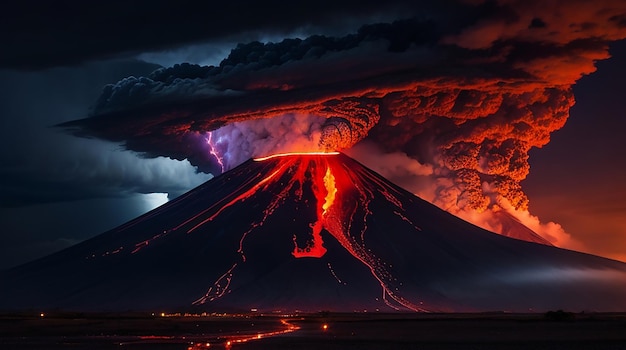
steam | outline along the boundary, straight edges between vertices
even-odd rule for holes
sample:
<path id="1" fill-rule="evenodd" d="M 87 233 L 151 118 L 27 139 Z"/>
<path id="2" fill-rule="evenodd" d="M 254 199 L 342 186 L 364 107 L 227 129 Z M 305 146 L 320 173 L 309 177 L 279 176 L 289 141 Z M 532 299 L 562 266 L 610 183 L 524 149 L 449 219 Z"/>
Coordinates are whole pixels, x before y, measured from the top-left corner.
<path id="1" fill-rule="evenodd" d="M 595 61 L 608 58 L 608 42 L 625 38 L 626 3 L 611 1 L 552 1 L 552 12 L 542 3 L 504 0 L 486 3 L 477 0 L 464 5 L 468 10 L 463 20 L 449 18 L 446 27 L 433 20 L 404 19 L 391 23 L 364 25 L 358 32 L 340 37 L 314 36 L 304 39 L 286 39 L 278 43 L 240 43 L 218 66 L 179 65 L 158 70 L 146 77 L 131 77 L 106 87 L 95 106 L 93 116 L 67 125 L 77 132 L 126 143 L 126 147 L 150 157 L 163 156 L 190 161 L 202 171 L 219 172 L 218 159 L 200 145 L 208 131 L 229 168 L 251 157 L 287 150 L 346 150 L 365 139 L 350 152 L 362 155 L 358 159 L 380 171 L 435 204 L 482 226 L 506 234 L 503 212 L 528 226 L 549 242 L 563 246 L 574 245 L 559 224 L 543 223 L 528 212 L 528 199 L 519 183 L 529 174 L 528 151 L 548 144 L 551 133 L 564 127 L 575 100 L 571 88 L 580 77 L 595 71 Z M 436 20 L 446 24 L 445 17 Z M 400 159 L 407 161 L 398 167 Z"/>

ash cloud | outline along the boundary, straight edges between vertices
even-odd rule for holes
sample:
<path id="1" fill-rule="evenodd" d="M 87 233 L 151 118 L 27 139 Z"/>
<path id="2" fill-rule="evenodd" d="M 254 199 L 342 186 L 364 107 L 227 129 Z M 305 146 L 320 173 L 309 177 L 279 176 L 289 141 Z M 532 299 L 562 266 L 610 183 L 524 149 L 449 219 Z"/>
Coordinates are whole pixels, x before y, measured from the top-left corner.
<path id="1" fill-rule="evenodd" d="M 521 220 L 528 212 L 528 199 L 519 183 L 529 174 L 528 151 L 549 143 L 551 133 L 563 127 L 575 101 L 570 87 L 581 77 L 594 71 L 596 61 L 608 58 L 608 43 L 626 38 L 626 3 L 611 1 L 553 1 L 549 2 L 502 0 L 462 2 L 454 6 L 461 11 L 441 12 L 427 18 L 423 16 L 386 23 L 364 25 L 356 33 L 340 36 L 315 35 L 304 39 L 286 39 L 277 43 L 254 42 L 238 45 L 217 67 L 183 64 L 157 70 L 148 76 L 128 78 L 106 88 L 95 106 L 91 117 L 67 124 L 74 132 L 125 143 L 127 148 L 151 156 L 166 156 L 177 159 L 187 159 L 201 170 L 215 172 L 216 160 L 205 150 L 199 153 L 195 136 L 211 132 L 231 134 L 237 130 L 241 139 L 255 140 L 257 121 L 290 116 L 298 118 L 325 118 L 319 129 L 318 149 L 348 149 L 363 140 L 376 146 L 381 154 L 402 155 L 428 169 L 418 192 L 446 210 L 476 214 L 505 210 Z M 564 233 L 543 235 L 558 245 L 568 238 Z"/>

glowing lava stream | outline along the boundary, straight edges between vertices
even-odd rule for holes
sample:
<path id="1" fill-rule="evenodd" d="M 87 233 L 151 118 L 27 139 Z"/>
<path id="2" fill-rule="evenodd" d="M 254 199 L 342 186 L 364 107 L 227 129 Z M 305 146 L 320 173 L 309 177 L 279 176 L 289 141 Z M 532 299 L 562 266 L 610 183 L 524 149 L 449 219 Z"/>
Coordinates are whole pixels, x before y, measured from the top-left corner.
<path id="1" fill-rule="evenodd" d="M 292 153 L 285 153 L 275 154 L 268 156 L 259 158 L 255 158 L 252 160 L 259 162 L 275 158 L 281 157 L 302 156 L 322 156 L 337 155 L 341 153 L 337 152 L 294 152 Z"/>
<path id="2" fill-rule="evenodd" d="M 392 308 L 399 310 L 403 308 L 415 311 L 428 311 L 422 307 L 402 297 L 402 283 L 395 278 L 390 266 L 379 258 L 366 246 L 365 235 L 368 229 L 368 218 L 373 214 L 369 207 L 374 197 L 381 197 L 395 208 L 395 214 L 403 217 L 404 209 L 401 202 L 395 195 L 396 189 L 386 185 L 376 175 L 360 170 L 354 171 L 335 159 L 339 153 L 299 153 L 295 154 L 280 154 L 253 160 L 257 162 L 271 161 L 272 171 L 263 178 L 256 178 L 256 184 L 243 187 L 231 196 L 224 198 L 213 206 L 184 222 L 177 227 L 190 225 L 189 233 L 212 221 L 222 212 L 236 203 L 245 201 L 269 188 L 274 195 L 263 212 L 262 219 L 254 223 L 241 237 L 238 251 L 244 264 L 246 260 L 244 245 L 247 236 L 264 224 L 267 218 L 289 198 L 306 205 L 307 201 L 302 194 L 312 192 L 315 209 L 315 219 L 309 226 L 311 230 L 307 232 L 293 232 L 294 249 L 292 255 L 296 258 L 321 258 L 327 253 L 322 236 L 322 230 L 326 231 L 334 238 L 356 259 L 368 267 L 372 275 L 382 287 L 382 301 Z M 231 279 L 236 279 L 236 262 L 226 273 L 217 279 L 204 296 L 195 301 L 196 305 L 216 300 L 227 294 Z M 419 230 L 419 228 L 408 221 L 407 223 Z M 371 183 L 378 185 L 373 190 Z M 360 216 L 363 220 L 354 220 Z"/>
<path id="3" fill-rule="evenodd" d="M 325 218 L 327 211 L 333 204 L 337 190 L 335 186 L 335 179 L 328 165 L 323 180 L 323 188 L 319 180 L 319 170 L 312 169 L 312 185 L 315 196 L 317 200 L 317 221 L 311 225 L 313 241 L 303 248 L 298 247 L 296 239 L 296 235 L 294 235 L 294 250 L 292 253 L 294 257 L 299 258 L 309 257 L 320 258 L 328 251 L 323 246 L 323 241 L 321 236 L 321 232 L 325 225 Z M 321 198 L 325 198 L 323 204 Z"/>
<path id="4" fill-rule="evenodd" d="M 281 319 L 280 322 L 284 328 L 274 331 L 269 331 L 246 334 L 242 334 L 227 336 L 222 336 L 218 337 L 217 345 L 223 345 L 226 349 L 230 349 L 233 345 L 241 343 L 273 337 L 297 331 L 301 328 L 286 319 Z M 204 349 L 209 348 L 217 344 L 207 341 L 199 341 L 201 342 L 191 343 L 187 350 Z M 212 338 L 209 340 L 215 342 Z"/>

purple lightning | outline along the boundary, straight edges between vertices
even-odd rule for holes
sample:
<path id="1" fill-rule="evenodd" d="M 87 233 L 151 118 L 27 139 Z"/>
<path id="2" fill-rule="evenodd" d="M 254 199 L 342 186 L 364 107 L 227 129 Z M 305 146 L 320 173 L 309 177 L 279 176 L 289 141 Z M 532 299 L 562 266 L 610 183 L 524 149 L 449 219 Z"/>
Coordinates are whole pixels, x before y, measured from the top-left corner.
<path id="1" fill-rule="evenodd" d="M 217 151 L 217 150 L 212 140 L 212 132 L 207 132 L 207 137 L 205 137 L 206 142 L 209 147 L 209 152 L 216 160 L 220 166 L 222 174 L 225 170 L 225 168 L 224 163 L 222 158 Z"/>

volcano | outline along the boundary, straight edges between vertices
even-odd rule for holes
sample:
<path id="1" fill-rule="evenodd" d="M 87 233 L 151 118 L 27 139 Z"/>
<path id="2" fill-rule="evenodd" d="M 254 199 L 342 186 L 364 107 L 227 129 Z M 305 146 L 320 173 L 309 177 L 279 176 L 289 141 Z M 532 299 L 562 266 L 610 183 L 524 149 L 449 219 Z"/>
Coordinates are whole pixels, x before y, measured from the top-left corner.
<path id="1" fill-rule="evenodd" d="M 99 311 L 124 310 L 281 311 L 487 311 L 541 311 L 555 309 L 598 311 L 626 311 L 626 264 L 613 260 L 502 236 L 474 226 L 436 207 L 393 184 L 346 155 L 328 154 L 280 155 L 248 161 L 152 211 L 119 227 L 55 254 L 4 272 L 0 278 L 0 309 L 52 309 Z"/>

